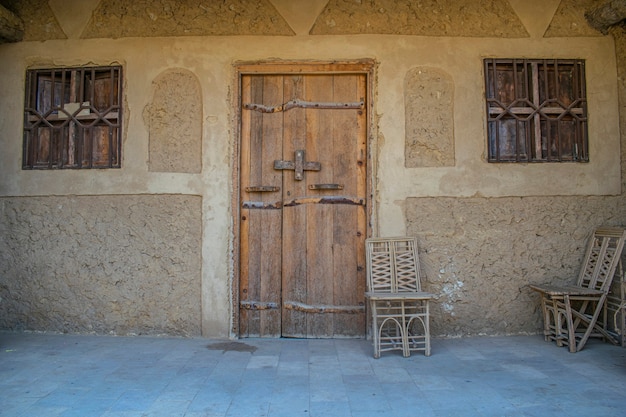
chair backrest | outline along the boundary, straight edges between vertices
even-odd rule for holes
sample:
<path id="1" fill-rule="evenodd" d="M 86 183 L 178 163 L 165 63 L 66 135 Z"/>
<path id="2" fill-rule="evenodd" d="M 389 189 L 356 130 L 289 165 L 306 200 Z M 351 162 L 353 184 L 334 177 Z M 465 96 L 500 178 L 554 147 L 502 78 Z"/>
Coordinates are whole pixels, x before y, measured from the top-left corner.
<path id="1" fill-rule="evenodd" d="M 387 292 L 391 293 L 402 292 L 417 292 L 421 291 L 419 271 L 419 262 L 417 246 L 417 239 L 412 237 L 397 237 L 393 238 L 370 238 L 366 240 L 367 282 L 368 290 L 372 292 Z"/>
<path id="2" fill-rule="evenodd" d="M 621 259 L 621 255 L 626 239 L 626 230 L 621 228 L 607 227 L 597 228 L 588 245 L 585 261 L 580 273 L 577 284 L 579 286 L 608 292 L 611 285 L 616 268 Z"/>

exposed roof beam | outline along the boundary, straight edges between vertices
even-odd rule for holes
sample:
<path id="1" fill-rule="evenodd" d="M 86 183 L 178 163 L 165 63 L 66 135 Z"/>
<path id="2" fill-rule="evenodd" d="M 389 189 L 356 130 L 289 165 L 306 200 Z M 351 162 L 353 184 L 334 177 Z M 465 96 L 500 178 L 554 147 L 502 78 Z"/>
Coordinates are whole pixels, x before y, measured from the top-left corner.
<path id="1" fill-rule="evenodd" d="M 24 35 L 24 22 L 16 15 L 1 5 L 0 6 L 0 43 L 7 42 L 18 42 L 22 40 Z"/>
<path id="2" fill-rule="evenodd" d="M 590 25 L 604 34 L 608 34 L 608 29 L 615 24 L 620 22 L 626 18 L 626 0 L 611 0 L 589 11 L 585 15 L 587 20 Z"/>

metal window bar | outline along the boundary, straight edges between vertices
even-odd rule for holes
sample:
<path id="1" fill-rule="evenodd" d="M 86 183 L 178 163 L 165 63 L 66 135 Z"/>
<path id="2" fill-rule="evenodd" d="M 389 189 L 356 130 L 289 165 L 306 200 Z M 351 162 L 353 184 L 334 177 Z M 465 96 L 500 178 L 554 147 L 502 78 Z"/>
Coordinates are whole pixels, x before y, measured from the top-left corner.
<path id="1" fill-rule="evenodd" d="M 121 125 L 122 115 L 120 106 L 119 106 L 121 94 L 121 83 L 120 85 L 121 77 L 120 75 L 121 71 L 121 67 L 119 68 L 111 68 L 111 77 L 115 82 L 117 88 L 111 88 L 109 101 L 110 105 L 109 109 L 114 108 L 118 113 L 116 128 L 121 130 Z M 115 142 L 116 152 L 114 152 L 113 127 L 109 124 L 108 132 L 109 136 L 109 166 L 113 166 L 114 161 L 113 159 L 115 154 L 119 159 L 121 140 L 116 140 Z M 116 103 L 114 91 L 118 91 L 118 100 Z"/>
<path id="2" fill-rule="evenodd" d="M 577 68 L 575 74 L 577 78 L 577 82 L 576 84 L 578 88 L 577 95 L 580 101 L 580 106 L 583 111 L 582 115 L 585 117 L 577 118 L 577 126 L 580 130 L 578 137 L 578 160 L 589 161 L 587 133 L 587 117 L 586 84 L 585 82 L 586 78 L 585 65 L 584 61 L 576 62 Z"/>
<path id="3" fill-rule="evenodd" d="M 588 153 L 584 61 L 547 59 L 542 60 L 492 59 L 484 59 L 486 86 L 489 137 L 489 162 L 537 162 L 588 161 Z M 498 89 L 506 86 L 498 86 L 499 69 L 507 72 L 506 66 L 513 77 L 506 82 L 511 91 L 510 103 L 502 103 L 498 98 Z M 515 127 L 508 138 L 503 123 L 515 120 Z M 567 91 L 567 102 L 560 101 L 562 89 L 565 85 L 572 91 Z M 568 72 L 572 80 L 566 84 L 561 83 L 562 72 Z M 567 124 L 569 137 L 565 146 L 563 129 Z M 510 153 L 501 155 L 508 140 Z"/>
<path id="4" fill-rule="evenodd" d="M 518 66 L 515 60 L 512 67 L 513 71 L 513 100 L 519 97 L 519 92 L 520 88 L 518 88 L 518 82 L 519 78 L 518 71 Z M 519 120 L 514 114 L 513 116 L 516 120 L 515 124 L 516 128 L 515 141 L 515 147 L 514 149 L 516 162 L 520 162 L 520 153 L 519 130 Z"/>
<path id="5" fill-rule="evenodd" d="M 23 169 L 86 168 L 113 168 L 120 167 L 121 139 L 121 103 L 122 93 L 121 66 L 77 68 L 31 70 L 27 72 L 25 94 L 23 158 Z M 109 81 L 107 108 L 103 112 L 96 108 L 95 103 L 96 95 L 95 88 L 97 76 Z M 102 161 L 95 161 L 94 144 L 97 124 L 107 126 L 100 132 L 106 139 L 107 154 Z M 62 110 L 67 102 L 77 102 L 80 109 L 70 114 Z M 86 118 L 78 113 L 84 109 L 88 109 L 91 116 Z M 89 85 L 85 85 L 89 75 L 92 81 Z M 85 101 L 89 101 L 89 106 L 82 107 Z M 44 77 L 50 81 L 44 82 Z"/>
<path id="6" fill-rule="evenodd" d="M 529 118 L 525 118 L 522 123 L 525 127 L 523 137 L 519 132 L 516 138 L 518 145 L 516 152 L 516 161 L 522 161 L 522 151 L 520 142 L 522 139 L 525 143 L 524 150 L 525 157 L 523 159 L 524 162 L 528 161 L 531 157 L 532 148 L 531 123 Z M 522 98 L 527 105 L 532 103 L 529 85 L 534 85 L 529 82 L 529 76 L 532 76 L 532 68 L 527 60 L 523 60 L 523 70 L 521 79 L 523 83 L 523 90 L 524 94 Z M 520 97 L 516 94 L 516 100 L 519 100 Z M 517 115 L 514 116 L 519 120 Z"/>
<path id="7" fill-rule="evenodd" d="M 536 139 L 541 141 L 542 147 L 545 142 L 546 153 L 544 158 L 549 162 L 553 161 L 554 154 L 553 149 L 553 145 L 557 150 L 556 154 L 560 155 L 558 144 L 552 144 L 552 133 L 553 123 L 547 118 L 545 118 L 545 122 L 546 130 L 545 137 L 543 136 Z M 542 87 L 543 89 L 543 98 L 539 101 L 548 102 L 551 100 L 550 95 L 550 77 L 549 66 L 545 60 L 541 62 L 544 82 Z M 555 92 L 558 85 L 558 81 L 556 78 L 559 72 L 555 69 L 553 72 L 555 76 L 554 83 Z M 560 136 L 559 126 L 556 124 L 556 136 Z"/>

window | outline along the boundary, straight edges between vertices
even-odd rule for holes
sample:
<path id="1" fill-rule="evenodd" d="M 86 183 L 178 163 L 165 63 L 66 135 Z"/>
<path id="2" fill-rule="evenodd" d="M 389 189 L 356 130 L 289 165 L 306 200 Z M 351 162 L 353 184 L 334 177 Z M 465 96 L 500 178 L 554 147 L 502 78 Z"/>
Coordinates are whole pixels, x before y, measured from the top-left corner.
<path id="1" fill-rule="evenodd" d="M 45 69 L 28 70 L 26 76 L 23 157 L 23 169 L 67 169 L 120 168 L 122 105 L 121 107 L 122 71 L 120 65 L 110 67 L 92 67 Z"/>
<path id="2" fill-rule="evenodd" d="M 484 59 L 488 129 L 488 162 L 588 162 L 587 111 L 585 81 L 585 65 L 583 60 L 567 60 L 545 59 L 541 60 L 509 59 Z"/>

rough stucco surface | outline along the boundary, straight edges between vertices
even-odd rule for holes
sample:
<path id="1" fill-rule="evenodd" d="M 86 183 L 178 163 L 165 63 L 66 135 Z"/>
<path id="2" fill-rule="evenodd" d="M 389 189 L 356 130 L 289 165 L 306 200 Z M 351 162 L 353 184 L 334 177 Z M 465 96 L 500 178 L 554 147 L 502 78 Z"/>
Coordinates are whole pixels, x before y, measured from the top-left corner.
<path id="1" fill-rule="evenodd" d="M 484 334 L 493 335 L 500 334 L 535 333 L 541 331 L 541 322 L 539 298 L 526 286 L 531 283 L 575 283 L 589 237 L 596 227 L 602 225 L 622 226 L 626 224 L 626 198 L 578 197 L 527 197 L 523 198 L 408 198 L 405 209 L 408 234 L 418 236 L 422 266 L 424 289 L 438 295 L 432 310 L 432 330 L 435 335 L 458 336 Z"/>
<path id="2" fill-rule="evenodd" d="M 440 69 L 421 67 L 412 69 L 406 74 L 404 86 L 405 106 L 405 167 L 418 167 L 454 166 L 454 133 L 453 106 L 454 84 L 451 76 Z"/>
<path id="3" fill-rule="evenodd" d="M 504 37 L 528 37 L 528 33 L 515 12 L 507 1 L 495 0 L 406 0 L 402 1 L 392 0 L 330 0 L 328 4 L 317 20 L 310 32 L 313 35 L 360 34 L 396 34 L 434 36 L 456 36 L 479 37 L 485 36 Z"/>
<path id="4" fill-rule="evenodd" d="M 144 120 L 149 130 L 149 170 L 155 172 L 164 172 L 197 173 L 201 172 L 202 130 L 202 100 L 200 83 L 196 76 L 188 70 L 182 69 L 172 69 L 158 76 L 153 83 L 153 99 L 144 112 Z"/>
<path id="5" fill-rule="evenodd" d="M 268 0 L 232 0 L 228 1 L 176 0 L 140 0 L 136 1 L 118 0 L 102 0 L 82 34 L 82 38 L 102 38 L 172 36 L 229 35 L 293 35 L 293 32 L 285 20 Z"/>
<path id="6" fill-rule="evenodd" d="M 584 15 L 586 11 L 591 10 L 602 4 L 606 3 L 606 0 L 562 0 L 544 36 L 547 37 L 564 37 L 587 36 L 602 36 L 602 33 L 592 28 L 588 23 Z"/>
<path id="7" fill-rule="evenodd" d="M 24 23 L 24 36 L 23 41 L 39 41 L 57 39 L 66 39 L 67 37 L 61 28 L 56 18 L 49 5 L 47 0 L 2 0 L 0 3 L 9 10 L 14 13 L 22 19 Z"/>
<path id="8" fill-rule="evenodd" d="M 0 328 L 91 333 L 201 335 L 201 303 L 200 296 L 201 198 L 196 196 L 161 195 L 157 196 L 106 196 L 1 198 L 0 203 L 0 289 Z"/>
<path id="9" fill-rule="evenodd" d="M 620 126 L 622 132 L 626 132 L 626 28 L 622 26 L 620 27 L 616 27 L 611 30 L 611 34 L 615 40 L 615 44 L 617 64 L 618 77 L 617 81 L 618 85 L 620 116 Z M 622 166 L 621 164 L 622 193 L 626 193 L 626 134 L 622 134 L 621 139 L 621 156 Z"/>

